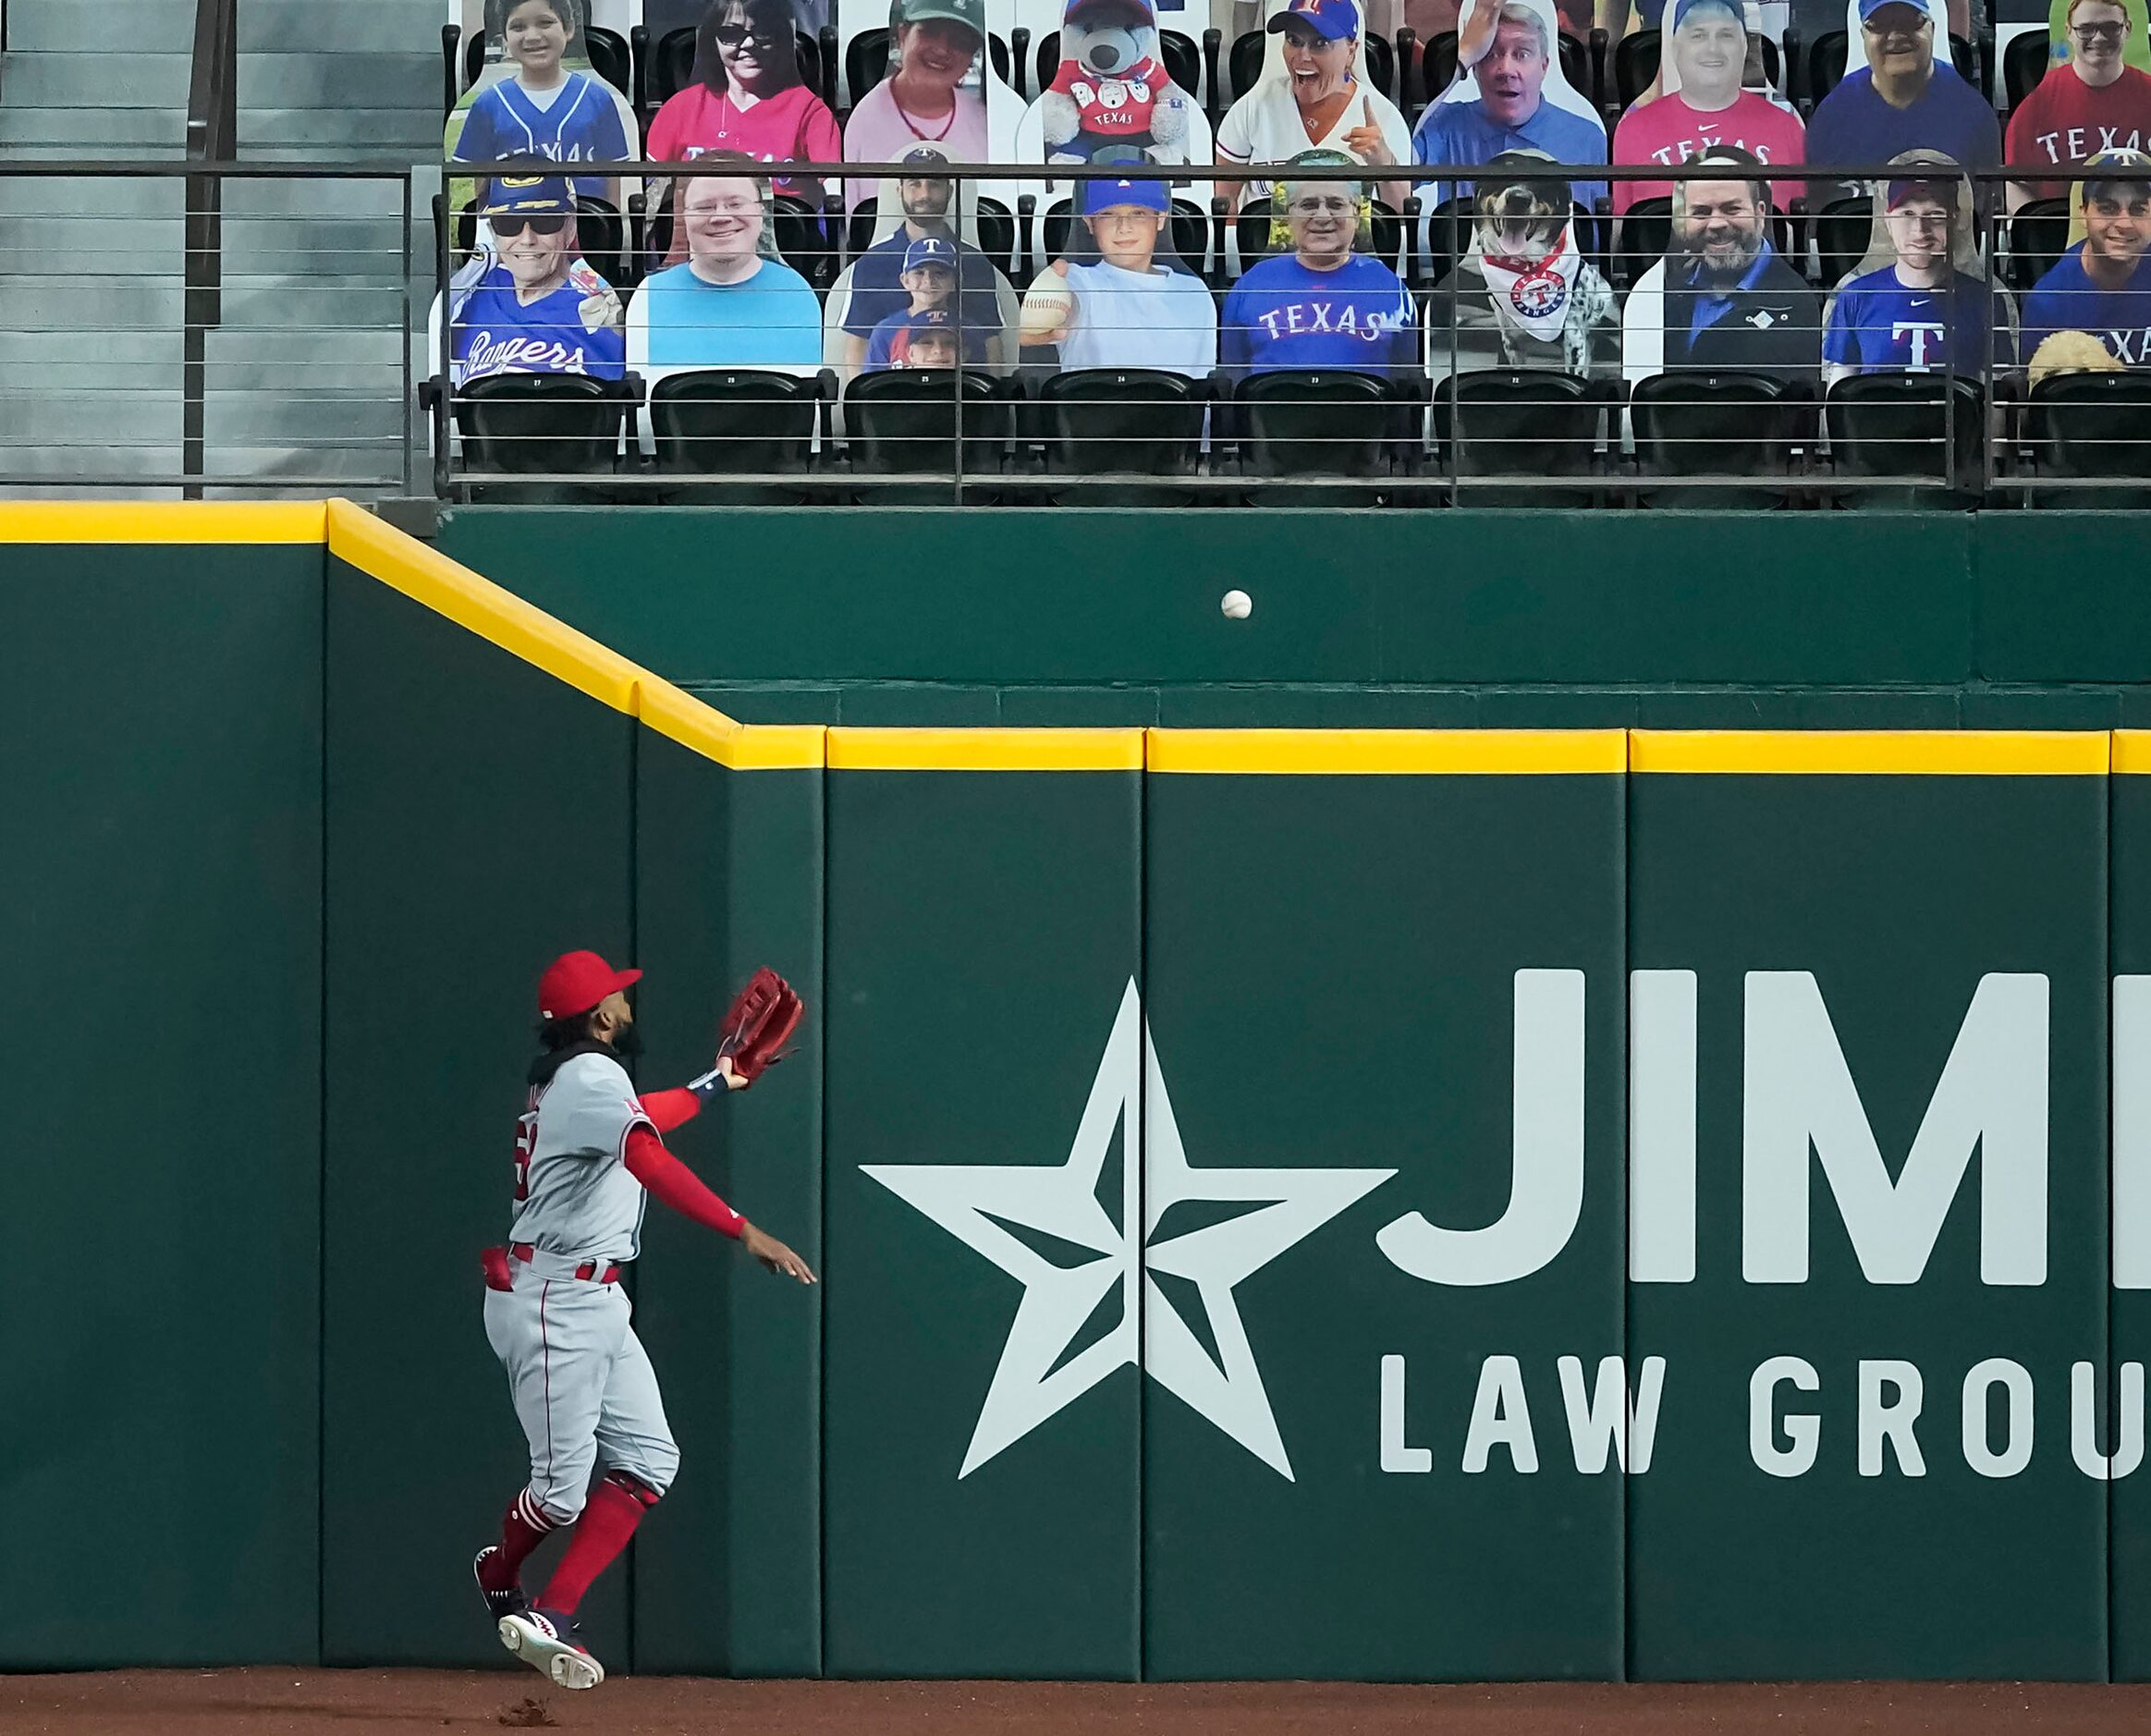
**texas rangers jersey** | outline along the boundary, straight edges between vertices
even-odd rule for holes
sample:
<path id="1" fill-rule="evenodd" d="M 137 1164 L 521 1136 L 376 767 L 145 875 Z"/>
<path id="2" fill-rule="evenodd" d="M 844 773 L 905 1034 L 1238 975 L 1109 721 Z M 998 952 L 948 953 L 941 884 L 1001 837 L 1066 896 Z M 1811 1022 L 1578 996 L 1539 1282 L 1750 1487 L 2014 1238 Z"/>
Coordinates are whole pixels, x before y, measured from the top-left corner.
<path id="1" fill-rule="evenodd" d="M 486 88 L 472 101 L 456 147 L 456 158 L 467 162 L 493 162 L 535 156 L 561 164 L 626 161 L 638 154 L 628 139 L 611 87 L 583 72 L 569 72 L 561 86 L 534 94 L 512 78 Z M 578 177 L 575 190 L 582 196 L 604 197 L 605 184 L 601 177 Z"/>
<path id="2" fill-rule="evenodd" d="M 636 1126 L 657 1132 L 641 1106 L 629 1075 L 615 1056 L 595 1045 L 589 1050 L 572 1051 L 547 1073 L 552 1057 L 540 1063 L 519 1129 L 516 1151 L 516 1207 L 509 1239 L 554 1253 L 609 1262 L 637 1257 L 646 1193 L 624 1165 L 628 1137 Z"/>
<path id="3" fill-rule="evenodd" d="M 1906 287 L 1891 264 L 1844 282 L 1832 300 L 1821 351 L 1826 361 L 1852 366 L 1863 373 L 1884 372 L 1926 373 L 1947 371 L 1978 376 L 1990 354 L 1998 367 L 2014 361 L 2006 310 L 1983 280 L 1957 272 L 1945 287 Z"/>
<path id="4" fill-rule="evenodd" d="M 458 278 L 451 333 L 451 376 L 457 385 L 505 373 L 567 373 L 618 380 L 625 372 L 625 336 L 614 320 L 618 308 L 603 279 L 584 262 L 575 261 L 562 287 L 528 304 L 519 302 L 511 273 L 502 264 L 475 264 Z"/>

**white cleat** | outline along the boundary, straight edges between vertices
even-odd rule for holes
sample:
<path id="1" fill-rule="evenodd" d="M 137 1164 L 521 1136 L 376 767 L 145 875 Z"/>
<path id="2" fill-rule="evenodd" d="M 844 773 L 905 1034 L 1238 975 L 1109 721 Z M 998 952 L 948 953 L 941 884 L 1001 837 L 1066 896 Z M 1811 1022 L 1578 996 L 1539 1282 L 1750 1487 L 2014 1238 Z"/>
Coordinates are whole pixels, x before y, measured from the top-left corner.
<path id="1" fill-rule="evenodd" d="M 601 1684 L 605 1675 L 600 1663 L 574 1639 L 574 1624 L 561 1624 L 543 1611 L 504 1616 L 496 1626 L 503 1647 L 563 1688 L 573 1691 L 588 1690 Z"/>

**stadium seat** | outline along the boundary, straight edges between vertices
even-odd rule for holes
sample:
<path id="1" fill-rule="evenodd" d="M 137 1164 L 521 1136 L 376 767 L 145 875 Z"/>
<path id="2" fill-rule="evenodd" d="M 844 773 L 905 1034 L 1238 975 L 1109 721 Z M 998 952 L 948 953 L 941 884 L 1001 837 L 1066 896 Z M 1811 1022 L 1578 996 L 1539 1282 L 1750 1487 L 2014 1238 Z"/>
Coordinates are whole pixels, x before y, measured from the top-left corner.
<path id="1" fill-rule="evenodd" d="M 1375 490 L 1364 484 L 1388 483 L 1403 469 L 1401 437 L 1408 401 L 1384 379 L 1363 373 L 1326 371 L 1269 371 L 1242 379 L 1235 392 L 1237 434 L 1244 476 L 1265 479 L 1318 477 L 1362 479 L 1361 487 L 1305 486 L 1250 490 L 1248 497 L 1254 504 L 1294 506 L 1369 504 Z"/>
<path id="2" fill-rule="evenodd" d="M 584 260 L 615 288 L 626 288 L 638 280 L 627 224 L 619 211 L 606 201 L 590 196 L 577 197 L 577 239 Z"/>
<path id="3" fill-rule="evenodd" d="M 1796 456 L 1813 438 L 1813 396 L 1807 389 L 1768 374 L 1737 372 L 1685 371 L 1649 376 L 1630 389 L 1630 416 L 1638 466 L 1644 477 L 1729 478 L 1729 483 L 1704 488 L 1644 491 L 1645 504 L 1723 508 L 1779 504 L 1786 492 L 1768 483 L 1793 473 Z"/>
<path id="4" fill-rule="evenodd" d="M 1450 375 L 1433 386 L 1432 420 L 1436 470 L 1461 478 L 1534 479 L 1532 489 L 1516 494 L 1517 504 L 1546 504 L 1557 498 L 1584 498 L 1583 491 L 1548 492 L 1538 478 L 1592 476 L 1598 469 L 1603 411 L 1619 402 L 1619 382 L 1588 380 L 1553 369 L 1495 368 Z M 1490 499 L 1486 489 L 1470 491 L 1480 502 Z"/>
<path id="5" fill-rule="evenodd" d="M 610 478 L 616 471 L 624 418 L 640 397 L 638 381 L 608 381 L 578 374 L 506 373 L 477 380 L 458 390 L 451 400 L 473 500 L 529 504 L 593 498 L 591 488 L 568 483 L 490 482 L 489 477 L 524 478 L 558 475 Z"/>
<path id="6" fill-rule="evenodd" d="M 1040 383 L 1034 426 L 1048 477 L 1063 478 L 1130 473 L 1161 479 L 1194 475 L 1200 460 L 1202 438 L 1211 394 L 1207 382 L 1157 370 L 1088 369 L 1050 373 Z M 1049 491 L 1054 502 L 1103 506 L 1168 506 L 1187 504 L 1193 498 L 1191 491 L 1157 483 L 1098 484 Z"/>
<path id="7" fill-rule="evenodd" d="M 1872 199 L 1863 196 L 1832 200 L 1816 212 L 1812 221 L 1818 268 L 1817 285 L 1827 295 L 1857 267 L 1873 239 Z"/>
<path id="8" fill-rule="evenodd" d="M 615 31 L 592 25 L 585 32 L 585 46 L 591 69 L 622 96 L 629 96 L 633 87 L 633 61 L 627 40 Z M 472 31 L 464 34 L 462 56 L 462 87 L 468 90 L 478 79 L 484 66 L 485 38 L 482 32 Z"/>
<path id="9" fill-rule="evenodd" d="M 1637 200 L 1618 221 L 1618 245 L 1612 257 L 1609 279 L 1615 287 L 1625 294 L 1651 266 L 1664 260 L 1671 238 L 1672 200 L 1669 194 Z"/>
<path id="10" fill-rule="evenodd" d="M 2030 455 L 2039 476 L 2073 480 L 2098 478 L 2122 479 L 2141 485 L 2131 488 L 2066 488 L 2035 491 L 2034 504 L 2051 507 L 2120 508 L 2151 507 L 2151 374 L 2130 371 L 2072 373 L 2047 376 L 2032 388 L 2027 422 Z"/>
<path id="11" fill-rule="evenodd" d="M 804 475 L 811 467 L 822 397 L 833 375 L 810 377 L 752 370 L 704 370 L 669 374 L 654 382 L 648 397 L 657 470 L 669 475 L 721 478 L 758 472 Z M 810 497 L 804 489 L 766 483 L 718 483 L 691 491 L 697 504 L 799 504 Z"/>
<path id="12" fill-rule="evenodd" d="M 890 52 L 890 34 L 886 26 L 876 26 L 854 36 L 845 49 L 845 74 L 849 103 L 853 105 L 886 77 Z M 1011 57 L 1008 41 L 999 34 L 988 34 L 988 53 L 994 73 L 1005 85 L 1011 82 Z"/>
<path id="13" fill-rule="evenodd" d="M 976 503 L 998 497 L 1004 482 L 1005 456 L 1012 435 L 1011 406 L 996 378 L 981 371 L 934 370 L 885 370 L 858 375 L 844 390 L 843 406 L 852 472 L 861 477 L 903 476 L 927 472 L 954 472 L 958 464 L 958 381 L 961 388 L 961 467 L 966 502 Z M 859 497 L 874 503 L 942 504 L 953 498 L 953 481 L 906 488 L 862 490 Z"/>
<path id="14" fill-rule="evenodd" d="M 2031 200 L 2002 221 L 2000 257 L 1995 263 L 2005 283 L 2020 292 L 2028 291 L 2056 264 L 2068 247 L 2071 215 L 2067 198 Z"/>
<path id="15" fill-rule="evenodd" d="M 2049 39 L 2044 31 L 2033 30 L 2021 32 L 2011 38 L 2002 52 L 2002 70 L 2004 90 L 2010 109 L 2013 112 L 2040 82 L 2051 63 Z"/>
<path id="16" fill-rule="evenodd" d="M 1160 55 L 1174 84 L 1192 97 L 1202 92 L 1203 55 L 1197 42 L 1180 31 L 1160 30 Z M 1057 73 L 1060 34 L 1057 30 L 1045 32 L 1039 40 L 1034 57 L 1036 82 L 1032 88 L 1033 94 L 1044 92 Z"/>
<path id="17" fill-rule="evenodd" d="M 691 27 L 670 31 L 656 42 L 649 55 L 645 78 L 649 109 L 652 114 L 666 101 L 693 82 L 697 31 Z M 830 101 L 821 47 L 813 37 L 801 31 L 796 34 L 796 65 L 801 81 L 826 102 Z"/>
<path id="18" fill-rule="evenodd" d="M 1825 416 L 1832 462 L 1839 480 L 1878 484 L 1841 492 L 1847 503 L 1864 507 L 1928 506 L 1976 497 L 1982 491 L 1987 446 L 1988 402 L 1979 380 L 1932 373 L 1879 373 L 1850 376 L 1832 385 L 1826 397 Z"/>

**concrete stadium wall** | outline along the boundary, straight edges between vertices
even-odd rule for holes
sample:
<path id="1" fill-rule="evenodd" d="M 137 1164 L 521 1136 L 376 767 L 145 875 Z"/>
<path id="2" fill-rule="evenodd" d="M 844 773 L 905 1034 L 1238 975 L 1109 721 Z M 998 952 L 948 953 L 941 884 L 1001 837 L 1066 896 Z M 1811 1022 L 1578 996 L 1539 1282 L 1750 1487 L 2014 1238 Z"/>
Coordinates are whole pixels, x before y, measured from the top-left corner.
<path id="1" fill-rule="evenodd" d="M 765 960 L 809 987 L 801 1054 L 678 1143 L 720 1190 L 825 1271 L 815 1292 L 777 1286 L 706 1235 L 656 1215 L 634 1297 L 687 1458 L 680 1482 L 588 1612 L 608 1664 L 748 1674 L 1382 1678 L 2151 1675 L 2151 1526 L 2141 1468 L 2151 1259 L 2151 740 L 2137 733 L 739 728 L 346 507 L 330 507 L 329 545 L 9 544 L 1 593 L 19 724 L 0 752 L 0 950 L 30 973 L 6 1113 L 27 1277 L 0 1314 L 0 1474 L 35 1574 L 0 1590 L 0 1654 L 10 1668 L 245 1661 L 471 1664 L 499 1657 L 467 1566 L 522 1473 L 520 1442 L 480 1326 L 476 1250 L 499 1237 L 536 967 L 568 944 L 642 962 L 651 1081 L 698 1069 L 727 988 Z M 165 1598 L 187 1614 L 148 1631 L 128 1613 Z"/>

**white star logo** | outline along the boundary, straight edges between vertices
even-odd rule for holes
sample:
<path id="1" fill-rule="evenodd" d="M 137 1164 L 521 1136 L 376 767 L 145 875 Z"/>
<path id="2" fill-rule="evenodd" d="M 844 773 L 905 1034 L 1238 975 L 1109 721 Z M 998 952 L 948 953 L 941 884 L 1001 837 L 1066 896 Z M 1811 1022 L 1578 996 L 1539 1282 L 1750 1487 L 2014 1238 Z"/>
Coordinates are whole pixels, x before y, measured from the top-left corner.
<path id="1" fill-rule="evenodd" d="M 1289 1481 L 1293 1473 L 1233 1296 L 1234 1287 L 1393 1176 L 1394 1169 L 1190 1168 L 1134 982 L 1129 981 L 1068 1158 L 1061 1166 L 864 1165 L 863 1171 L 1022 1283 L 1024 1291 L 959 1475 L 967 1476 L 1119 1369 L 1141 1361 L 1151 1376 Z M 1190 1201 L 1247 1203 L 1253 1210 L 1156 1241 L 1150 1240 L 1170 1207 Z M 1153 1275 L 1189 1279 L 1196 1288 L 1216 1352 L 1214 1359 Z M 1121 1206 L 1117 1226 L 1096 1195 L 1117 1123 L 1120 1131 Z M 1064 1363 L 1064 1354 L 1117 1287 L 1121 1292 L 1118 1325 Z M 1010 1230 L 1010 1224 L 1043 1233 L 1094 1256 L 1056 1265 Z M 1148 1115 L 1149 1185 L 1144 1198 L 1139 1121 Z M 1139 1351 L 1136 1310 L 1140 1294 L 1147 1341 Z M 1129 1233 L 1141 1215 L 1142 1238 Z"/>

